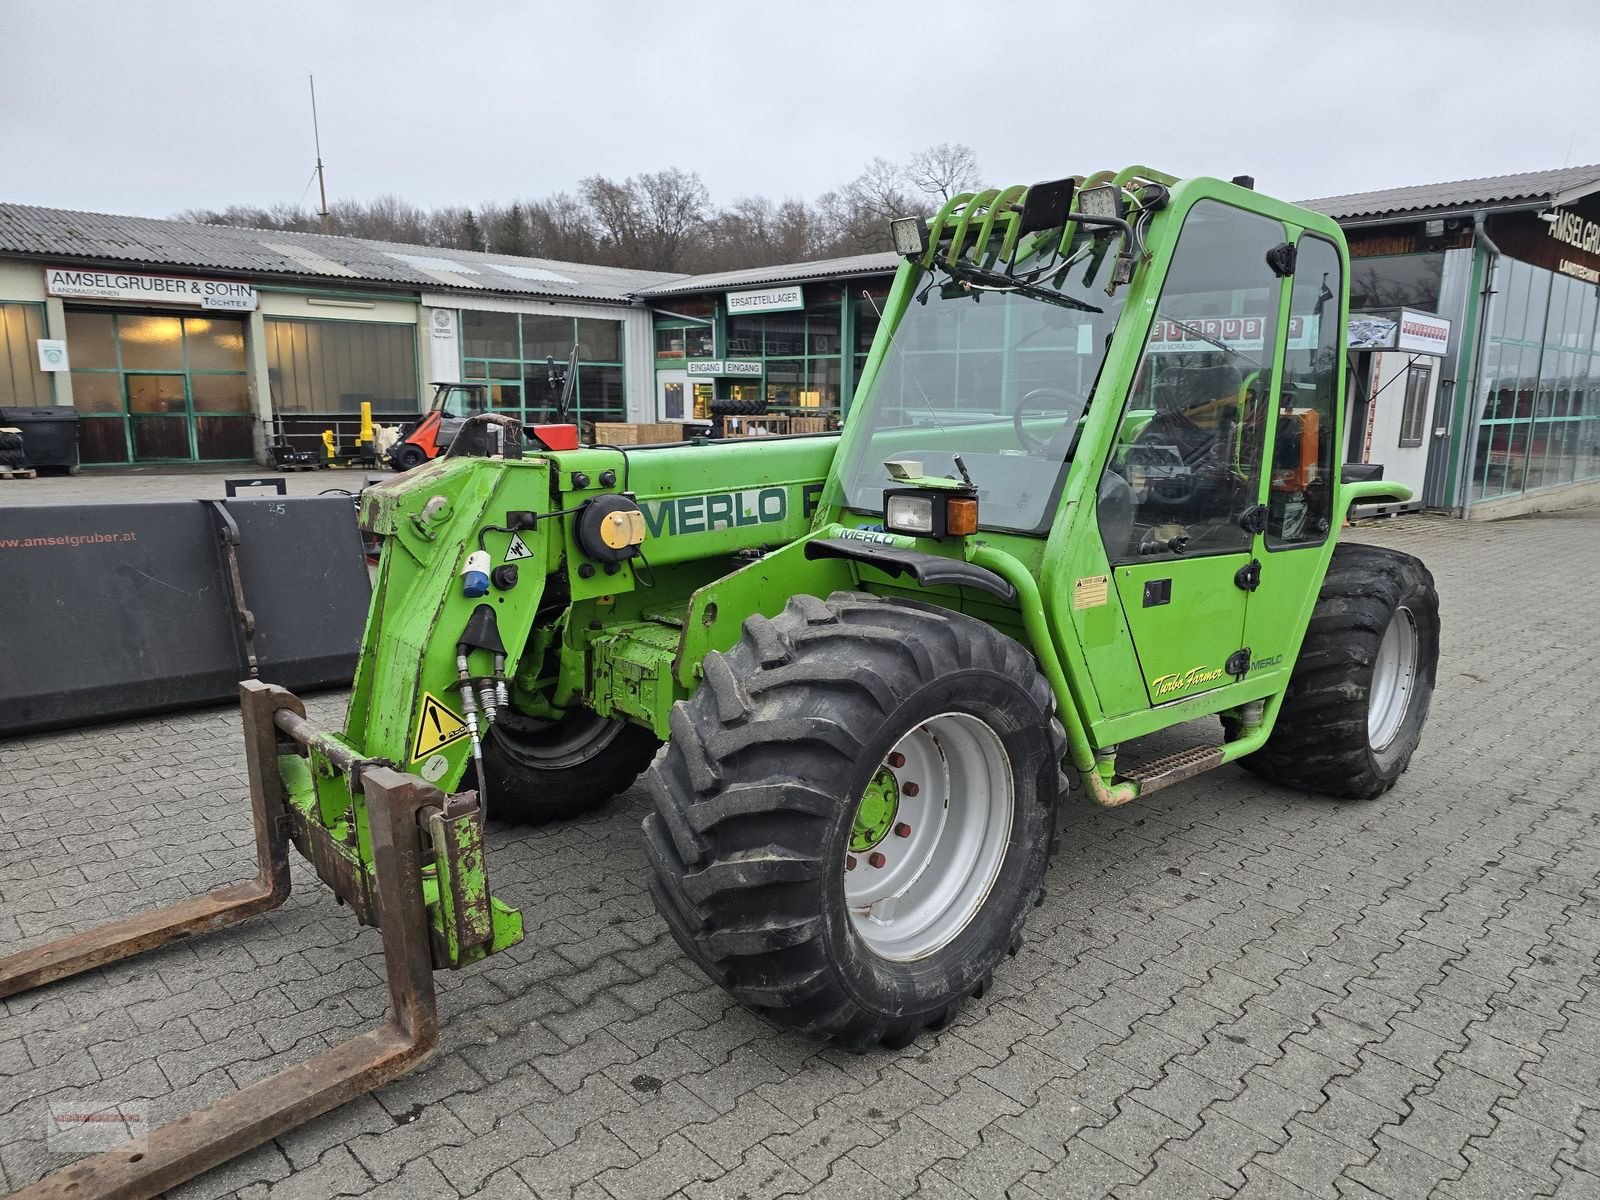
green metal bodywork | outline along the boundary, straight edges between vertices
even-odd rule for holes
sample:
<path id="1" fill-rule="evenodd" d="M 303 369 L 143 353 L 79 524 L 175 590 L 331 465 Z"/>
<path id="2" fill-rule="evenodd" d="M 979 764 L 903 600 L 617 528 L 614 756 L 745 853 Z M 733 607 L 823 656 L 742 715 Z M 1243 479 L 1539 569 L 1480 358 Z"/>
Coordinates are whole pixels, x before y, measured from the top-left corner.
<path id="1" fill-rule="evenodd" d="M 790 596 L 859 588 L 943 605 L 989 622 L 1029 647 L 1053 690 L 1074 770 L 1094 800 L 1120 804 L 1139 790 L 1106 767 L 1117 745 L 1200 716 L 1249 711 L 1241 737 L 1222 748 L 1225 761 L 1256 750 L 1270 732 L 1346 511 L 1364 496 L 1403 494 L 1395 483 L 1333 484 L 1333 531 L 1318 545 L 1276 551 L 1255 538 L 1263 585 L 1251 594 L 1234 587 L 1231 558 L 1112 566 L 1096 526 L 1096 483 L 1124 422 L 1149 419 L 1123 410 L 1185 214 L 1199 200 L 1219 201 L 1279 221 L 1289 241 L 1308 231 L 1332 241 L 1347 272 L 1344 238 L 1334 221 L 1216 179 L 1175 180 L 1138 166 L 1079 183 L 1114 181 L 1134 196 L 1144 181 L 1170 188 L 1167 206 L 1147 219 L 1145 256 L 1136 266 L 1052 519 L 1041 536 L 986 530 L 940 541 L 876 532 L 878 543 L 964 560 L 999 575 L 1017 590 L 1015 602 L 970 588 L 923 588 L 855 559 L 805 557 L 805 542 L 880 527 L 882 514 L 847 509 L 839 466 L 861 451 L 875 382 L 909 302 L 936 257 L 1016 248 L 1025 187 L 954 197 L 933 220 L 925 257 L 901 264 L 843 434 L 672 446 L 529 453 L 519 460 L 446 456 L 365 492 L 361 525 L 382 537 L 383 551 L 344 731 L 330 740 L 359 759 L 388 762 L 452 792 L 462 787 L 471 759 L 457 684 L 456 643 L 476 607 L 490 605 L 505 645 L 512 704 L 525 715 L 550 719 L 583 707 L 669 735 L 669 714 L 699 686 L 705 656 L 733 646 L 747 617 L 780 613 Z M 489 937 L 449 951 L 445 965 L 459 965 L 518 940 L 521 917 L 496 901 L 464 915 L 486 893 L 480 844 L 468 843 L 454 878 L 435 882 L 427 893 L 431 919 L 442 937 L 489 914 Z M 315 748 L 287 777 L 295 805 L 339 834 L 352 867 L 370 876 L 372 859 L 359 790 Z M 612 568 L 590 561 L 574 538 L 577 508 L 612 492 L 632 495 L 644 513 L 643 554 Z M 1205 605 L 1172 605 L 1154 625 L 1136 599 L 1151 572 L 1180 573 Z M 466 556 L 481 545 L 495 566 L 516 566 L 516 583 L 470 599 L 460 585 Z M 1256 660 L 1243 679 L 1220 675 L 1221 660 L 1244 644 Z M 1111 602 L 1075 607 L 1075 585 L 1102 577 Z M 1196 671 L 1149 672 L 1143 659 L 1192 664 Z M 1277 328 L 1286 329 L 1290 289 L 1284 287 Z M 472 673 L 488 674 L 488 655 L 478 651 Z M 1338 319 L 1343 329 L 1348 301 L 1340 288 Z M 1272 370 L 1282 372 L 1281 331 Z M 1136 648 L 1129 621 L 1142 621 Z M 877 831 L 856 831 L 863 846 Z"/>

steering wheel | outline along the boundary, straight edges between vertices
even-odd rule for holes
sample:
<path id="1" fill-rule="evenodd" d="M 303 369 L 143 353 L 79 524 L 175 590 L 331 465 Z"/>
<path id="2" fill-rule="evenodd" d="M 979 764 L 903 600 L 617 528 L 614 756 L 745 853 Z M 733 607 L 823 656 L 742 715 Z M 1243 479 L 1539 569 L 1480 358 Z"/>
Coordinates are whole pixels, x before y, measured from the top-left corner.
<path id="1" fill-rule="evenodd" d="M 1012 416 L 1014 428 L 1020 446 L 1033 455 L 1047 450 L 1059 435 L 1060 429 L 1048 439 L 1036 438 L 1025 426 L 1024 421 L 1030 402 L 1036 399 L 1053 399 L 1077 404 L 1077 413 L 1063 420 L 1063 428 L 1076 422 L 1086 406 L 1086 398 L 1079 394 L 1050 386 L 1042 386 L 1028 391 L 1019 398 L 1013 407 Z"/>
<path id="2" fill-rule="evenodd" d="M 1165 448 L 1135 440 L 1125 451 L 1123 466 L 1130 483 L 1139 469 L 1163 472 L 1145 477 L 1149 493 L 1167 507 L 1183 507 L 1193 500 L 1200 486 L 1200 479 L 1196 473 L 1186 468 L 1178 456 Z M 1166 473 L 1175 467 L 1184 473 L 1176 475 Z"/>

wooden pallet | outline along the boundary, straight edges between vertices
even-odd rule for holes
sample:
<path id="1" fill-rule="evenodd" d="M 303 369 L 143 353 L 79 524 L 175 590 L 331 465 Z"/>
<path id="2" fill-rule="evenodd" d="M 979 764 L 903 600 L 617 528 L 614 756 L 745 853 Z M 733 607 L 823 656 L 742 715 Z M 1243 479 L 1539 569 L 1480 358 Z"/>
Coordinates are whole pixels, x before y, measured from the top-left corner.
<path id="1" fill-rule="evenodd" d="M 37 477 L 37 470 L 28 468 L 0 468 L 0 480 L 15 479 L 32 479 Z"/>
<path id="2" fill-rule="evenodd" d="M 724 418 L 724 433 L 726 438 L 743 438 L 828 432 L 828 418 L 773 413 L 754 416 L 729 416 Z"/>

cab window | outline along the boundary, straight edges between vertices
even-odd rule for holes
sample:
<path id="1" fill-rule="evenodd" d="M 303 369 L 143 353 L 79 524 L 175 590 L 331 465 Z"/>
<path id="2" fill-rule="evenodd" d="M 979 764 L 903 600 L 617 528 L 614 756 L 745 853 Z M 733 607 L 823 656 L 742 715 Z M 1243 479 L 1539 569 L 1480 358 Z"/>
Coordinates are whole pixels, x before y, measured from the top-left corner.
<path id="1" fill-rule="evenodd" d="M 1214 201 L 1200 201 L 1187 216 L 1101 482 L 1098 509 L 1103 542 L 1112 563 L 1248 551 L 1252 535 L 1239 521 L 1258 501 L 1265 439 L 1273 393 L 1272 371 L 1282 283 L 1266 260 L 1268 251 L 1285 241 L 1281 223 Z"/>
<path id="2" fill-rule="evenodd" d="M 1270 550 L 1322 544 L 1330 531 L 1339 361 L 1343 339 L 1339 320 L 1343 278 L 1338 248 L 1324 238 L 1308 234 L 1300 239 L 1291 289 L 1290 315 L 1272 447 L 1266 543 Z"/>

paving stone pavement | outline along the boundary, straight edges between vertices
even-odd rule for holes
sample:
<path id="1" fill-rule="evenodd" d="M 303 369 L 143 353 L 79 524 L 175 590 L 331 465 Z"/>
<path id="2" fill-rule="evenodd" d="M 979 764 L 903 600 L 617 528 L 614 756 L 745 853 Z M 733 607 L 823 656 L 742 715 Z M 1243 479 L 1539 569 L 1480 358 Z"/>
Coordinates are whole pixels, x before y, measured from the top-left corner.
<path id="1" fill-rule="evenodd" d="M 443 1046 L 428 1066 L 174 1191 L 174 1197 L 479 1196 L 618 1200 L 821 1197 L 1325 1197 L 1331 1200 L 1600 1195 L 1600 1032 L 1600 794 L 1595 712 L 1600 702 L 1600 509 L 1489 524 L 1409 517 L 1352 534 L 1419 553 L 1432 566 L 1444 603 L 1444 652 L 1430 726 L 1409 772 L 1391 794 L 1373 803 L 1328 803 L 1279 790 L 1230 767 L 1114 812 L 1074 805 L 1063 817 L 1064 849 L 1021 952 L 953 1026 L 897 1052 L 855 1057 L 774 1032 L 713 989 L 681 955 L 650 908 L 637 829 L 645 801 L 634 791 L 595 817 L 543 831 L 491 831 L 491 880 L 528 921 L 522 946 L 440 982 Z M 160 1123 L 309 1055 L 378 1019 L 385 1001 L 378 936 L 356 925 L 297 859 L 294 894 L 284 909 L 223 932 L 0 1003 L 0 1184 L 19 1187 L 72 1160 L 45 1140 L 50 1104 L 126 1104 Z M 0 744 L 0 945 L 10 950 L 247 875 L 253 861 L 240 736 L 232 712 L 210 711 Z M 341 697 L 322 696 L 312 716 L 337 722 Z"/>

